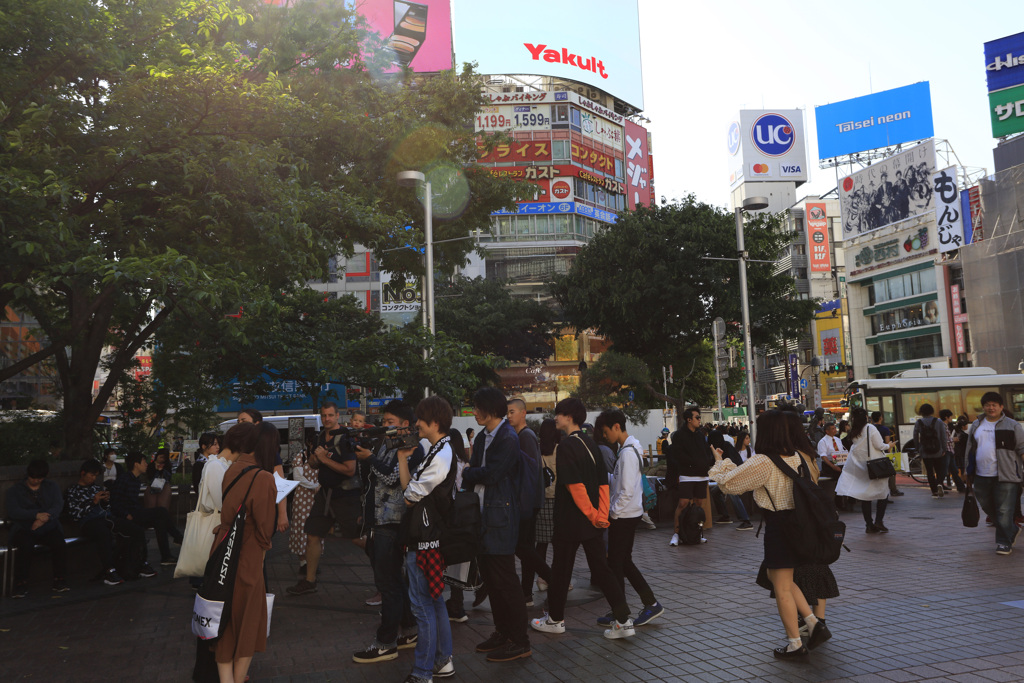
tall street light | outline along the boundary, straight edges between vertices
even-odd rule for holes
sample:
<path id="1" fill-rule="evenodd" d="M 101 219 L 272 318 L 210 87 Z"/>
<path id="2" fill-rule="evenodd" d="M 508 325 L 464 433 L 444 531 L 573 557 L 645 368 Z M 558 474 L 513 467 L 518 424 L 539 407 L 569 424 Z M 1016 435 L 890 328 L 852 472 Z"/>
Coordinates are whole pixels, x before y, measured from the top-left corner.
<path id="1" fill-rule="evenodd" d="M 737 249 L 738 253 L 744 346 L 746 373 L 749 428 L 752 441 L 756 435 L 755 416 L 755 407 L 756 389 L 754 383 L 754 371 L 750 324 L 749 301 L 747 282 L 746 264 L 748 256 L 745 246 L 744 237 L 744 223 L 743 212 L 748 211 L 758 211 L 767 208 L 769 203 L 766 197 L 750 197 L 742 201 L 742 206 L 736 207 L 735 212 Z"/>
<path id="2" fill-rule="evenodd" d="M 402 187 L 416 187 L 422 183 L 424 187 L 425 239 L 426 277 L 424 296 L 424 309 L 426 314 L 428 330 L 433 337 L 435 331 L 434 300 L 433 246 L 432 225 L 432 191 L 431 184 L 422 172 L 411 170 L 397 173 L 397 184 Z M 429 388 L 424 395 L 430 395 Z M 426 349 L 423 356 L 427 357 Z"/>

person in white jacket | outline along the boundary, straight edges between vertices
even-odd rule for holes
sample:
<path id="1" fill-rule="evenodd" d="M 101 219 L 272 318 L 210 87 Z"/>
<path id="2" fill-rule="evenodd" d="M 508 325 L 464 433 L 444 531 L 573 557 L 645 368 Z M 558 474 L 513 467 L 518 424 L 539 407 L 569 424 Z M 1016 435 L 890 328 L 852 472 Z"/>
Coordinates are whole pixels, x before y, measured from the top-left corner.
<path id="1" fill-rule="evenodd" d="M 888 479 L 870 479 L 866 461 L 886 456 L 886 444 L 876 427 L 868 422 L 867 412 L 861 408 L 855 408 L 851 413 L 851 432 L 852 446 L 836 487 L 836 496 L 847 496 L 861 501 L 867 533 L 885 533 L 889 531 L 883 524 L 889 490 Z M 872 518 L 871 501 L 877 501 L 876 516 Z"/>
<path id="2" fill-rule="evenodd" d="M 642 448 L 638 440 L 626 432 L 626 415 L 620 410 L 605 410 L 598 419 L 603 438 L 608 442 L 617 446 L 616 458 L 610 484 L 609 497 L 608 563 L 623 591 L 626 578 L 643 602 L 644 606 L 634 621 L 634 626 L 643 626 L 664 613 L 665 609 L 659 603 L 650 587 L 632 559 L 632 552 L 636 529 L 643 515 Z M 598 619 L 598 623 L 608 628 L 614 621 L 614 616 L 610 613 Z"/>

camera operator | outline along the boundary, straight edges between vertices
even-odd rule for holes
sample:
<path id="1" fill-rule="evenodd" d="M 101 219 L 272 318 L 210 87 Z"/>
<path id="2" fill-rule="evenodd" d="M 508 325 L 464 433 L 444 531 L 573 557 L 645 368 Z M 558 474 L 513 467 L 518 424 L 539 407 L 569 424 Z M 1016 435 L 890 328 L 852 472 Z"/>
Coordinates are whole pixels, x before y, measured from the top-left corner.
<path id="1" fill-rule="evenodd" d="M 318 479 L 320 487 L 314 498 L 313 504 L 304 526 L 304 530 L 308 537 L 306 549 L 306 577 L 286 591 L 292 595 L 300 595 L 317 591 L 316 578 L 321 552 L 321 541 L 331 530 L 336 521 L 339 525 L 342 538 L 355 538 L 358 534 L 358 522 L 360 515 L 360 481 L 356 471 L 356 459 L 347 430 L 339 426 L 339 414 L 337 404 L 328 401 L 321 407 L 321 418 L 324 426 L 317 439 L 317 444 L 308 462 L 318 468 Z"/>
<path id="2" fill-rule="evenodd" d="M 373 642 L 367 649 L 353 654 L 355 663 L 369 663 L 397 659 L 398 649 L 414 648 L 417 640 L 416 622 L 411 613 L 408 595 L 402 576 L 404 556 L 399 538 L 399 528 L 406 506 L 400 477 L 399 454 L 408 455 L 409 471 L 415 471 L 424 457 L 423 449 L 411 439 L 413 447 L 401 448 L 386 438 L 375 451 L 360 447 L 356 449 L 357 458 L 369 462 L 372 494 L 374 502 L 370 553 L 376 587 L 381 593 L 381 622 Z M 398 400 L 387 403 L 382 412 L 383 427 L 399 429 L 399 433 L 406 432 L 414 418 L 413 409 Z M 415 438 L 415 427 L 411 432 Z"/>

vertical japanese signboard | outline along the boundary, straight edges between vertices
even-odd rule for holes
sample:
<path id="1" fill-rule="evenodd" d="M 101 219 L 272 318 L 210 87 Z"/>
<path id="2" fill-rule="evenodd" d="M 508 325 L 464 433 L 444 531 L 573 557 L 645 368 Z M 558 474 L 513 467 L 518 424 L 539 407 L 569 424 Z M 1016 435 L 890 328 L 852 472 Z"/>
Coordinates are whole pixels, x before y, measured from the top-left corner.
<path id="1" fill-rule="evenodd" d="M 808 202 L 806 206 L 806 227 L 808 239 L 808 249 L 811 272 L 832 272 L 828 231 L 828 221 L 826 213 L 826 204 L 822 202 Z"/>
<path id="2" fill-rule="evenodd" d="M 945 253 L 960 248 L 964 243 L 963 223 L 961 213 L 961 206 L 959 190 L 957 186 L 957 176 L 956 167 L 949 167 L 933 175 L 933 182 L 935 202 L 935 210 L 939 247 L 939 253 Z"/>
<path id="3" fill-rule="evenodd" d="M 647 130 L 631 121 L 625 120 L 625 144 L 627 209 L 635 210 L 638 204 L 642 204 L 649 207 L 652 203 L 648 140 Z"/>
<path id="4" fill-rule="evenodd" d="M 788 360 L 789 370 L 789 393 L 795 397 L 800 396 L 800 378 L 798 360 L 798 355 L 795 353 L 791 353 Z"/>
<path id="5" fill-rule="evenodd" d="M 954 327 L 955 352 L 959 354 L 966 352 L 965 334 L 963 325 L 967 320 L 967 314 L 963 313 L 961 303 L 960 290 L 959 285 L 951 285 L 950 292 L 951 296 Z"/>

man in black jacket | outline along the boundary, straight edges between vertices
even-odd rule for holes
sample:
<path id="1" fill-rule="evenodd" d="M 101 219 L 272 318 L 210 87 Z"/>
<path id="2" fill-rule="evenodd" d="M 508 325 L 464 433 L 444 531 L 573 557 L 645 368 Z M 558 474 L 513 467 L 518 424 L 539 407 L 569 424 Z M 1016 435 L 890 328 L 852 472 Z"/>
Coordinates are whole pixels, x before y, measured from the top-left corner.
<path id="1" fill-rule="evenodd" d="M 701 424 L 700 408 L 690 406 L 683 411 L 683 427 L 674 433 L 668 448 L 666 482 L 669 487 L 676 489 L 679 497 L 674 520 L 675 531 L 669 544 L 676 547 L 679 543 L 679 522 L 682 513 L 689 504 L 702 505 L 704 500 L 708 495 L 708 472 L 714 462 L 714 456 L 703 434 L 699 429 Z"/>

